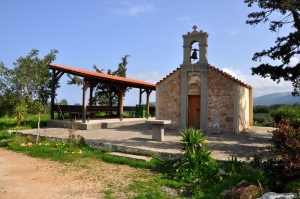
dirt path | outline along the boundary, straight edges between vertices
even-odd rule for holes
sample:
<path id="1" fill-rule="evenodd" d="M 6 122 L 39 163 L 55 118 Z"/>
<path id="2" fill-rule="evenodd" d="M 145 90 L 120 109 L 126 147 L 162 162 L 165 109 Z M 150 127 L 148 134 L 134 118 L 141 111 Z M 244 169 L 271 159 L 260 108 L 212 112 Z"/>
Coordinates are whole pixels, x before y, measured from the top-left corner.
<path id="1" fill-rule="evenodd" d="M 0 149 L 0 199 L 30 198 L 31 199 L 51 199 L 58 198 L 62 199 L 77 198 L 83 198 L 87 199 L 92 198 L 105 198 L 106 195 L 110 195 L 116 198 L 127 198 L 126 195 L 132 194 L 126 191 L 132 179 L 140 175 L 145 175 L 146 170 L 132 168 L 128 166 L 109 164 L 98 160 L 86 159 L 70 163 L 66 163 L 62 164 L 57 162 L 29 157 L 25 155 L 3 149 Z"/>

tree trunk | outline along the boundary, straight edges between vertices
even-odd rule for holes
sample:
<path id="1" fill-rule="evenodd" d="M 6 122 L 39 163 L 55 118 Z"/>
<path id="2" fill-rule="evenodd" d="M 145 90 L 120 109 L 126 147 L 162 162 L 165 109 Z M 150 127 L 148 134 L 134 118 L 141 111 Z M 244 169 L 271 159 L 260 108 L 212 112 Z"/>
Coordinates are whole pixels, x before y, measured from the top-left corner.
<path id="1" fill-rule="evenodd" d="M 18 136 L 18 127 L 20 123 L 20 122 L 19 118 L 17 123 L 16 130 L 16 136 Z"/>
<path id="2" fill-rule="evenodd" d="M 37 131 L 36 144 L 38 144 L 39 137 L 40 125 L 40 111 L 38 114 L 38 126 Z"/>

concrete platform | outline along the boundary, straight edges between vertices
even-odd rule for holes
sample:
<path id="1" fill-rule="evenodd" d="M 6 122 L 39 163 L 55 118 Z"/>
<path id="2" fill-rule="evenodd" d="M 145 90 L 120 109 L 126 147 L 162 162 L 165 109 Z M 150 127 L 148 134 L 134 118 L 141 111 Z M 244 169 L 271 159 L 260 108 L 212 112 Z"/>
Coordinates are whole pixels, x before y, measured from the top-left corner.
<path id="1" fill-rule="evenodd" d="M 103 129 L 109 129 L 118 127 L 122 126 L 126 126 L 140 123 L 144 123 L 148 119 L 144 118 L 125 118 L 121 121 L 117 118 L 98 118 L 96 119 L 91 119 L 85 123 L 83 123 L 81 119 L 76 119 L 78 120 L 74 121 L 81 131 L 82 130 L 86 130 Z M 65 128 L 67 123 L 72 122 L 68 119 L 62 120 L 54 119 L 56 120 L 48 120 L 47 125 L 47 127 L 61 128 Z M 154 118 L 150 118 L 149 120 L 156 119 Z"/>
<path id="2" fill-rule="evenodd" d="M 118 127 L 110 128 L 103 128 L 88 130 L 77 130 L 75 133 L 84 137 L 88 145 L 93 148 L 105 151 L 118 152 L 122 152 L 132 154 L 154 155 L 166 159 L 176 159 L 181 157 L 182 153 L 180 150 L 181 137 L 178 130 L 165 129 L 164 141 L 158 141 L 152 140 L 152 125 L 145 123 L 145 119 L 132 120 L 135 124 L 130 124 L 125 119 L 121 122 L 116 119 L 109 119 L 109 121 L 102 121 L 103 123 L 107 123 L 107 126 L 114 125 L 118 125 Z M 214 159 L 221 160 L 226 160 L 233 155 L 236 155 L 240 161 L 245 161 L 248 156 L 256 152 L 258 152 L 260 147 L 264 147 L 268 144 L 271 137 L 271 135 L 267 132 L 273 130 L 272 128 L 262 127 L 253 127 L 245 132 L 237 134 L 230 133 L 224 134 L 205 134 L 209 150 L 213 150 L 211 154 Z M 67 128 L 58 128 L 48 127 L 40 130 L 40 135 L 47 139 L 54 141 L 67 141 L 69 134 Z M 36 128 L 28 130 L 21 130 L 18 132 L 25 134 L 35 136 L 37 132 Z M 90 121 L 89 125 L 93 123 L 98 123 L 101 121 Z M 68 122 L 67 120 L 62 122 Z"/>

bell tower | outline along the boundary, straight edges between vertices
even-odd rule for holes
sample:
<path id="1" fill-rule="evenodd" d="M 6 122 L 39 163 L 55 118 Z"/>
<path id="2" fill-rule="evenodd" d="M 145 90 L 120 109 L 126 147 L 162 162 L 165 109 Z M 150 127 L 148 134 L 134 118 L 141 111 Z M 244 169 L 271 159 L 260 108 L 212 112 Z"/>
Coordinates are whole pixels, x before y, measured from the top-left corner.
<path id="1" fill-rule="evenodd" d="M 202 31 L 203 30 L 197 31 L 197 26 L 195 25 L 193 26 L 193 30 L 192 32 L 188 32 L 187 34 L 182 36 L 183 38 L 183 61 L 182 66 L 190 66 L 191 64 L 191 57 L 192 45 L 196 42 L 198 42 L 198 45 L 199 49 L 196 49 L 200 51 L 199 56 L 199 60 L 197 63 L 197 64 L 201 64 L 202 63 L 207 65 L 208 63 L 208 57 L 207 52 L 208 44 L 207 39 L 208 41 L 208 35 L 207 33 Z"/>
<path id="2" fill-rule="evenodd" d="M 189 117 L 198 118 L 200 121 L 195 122 L 200 125 L 193 126 L 206 131 L 207 125 L 207 77 L 208 55 L 207 51 L 208 47 L 208 33 L 201 31 L 203 30 L 197 31 L 197 26 L 194 24 L 192 32 L 188 32 L 186 35 L 182 35 L 183 39 L 183 61 L 180 66 L 181 72 L 181 93 L 180 100 L 181 98 L 180 111 L 180 128 L 182 129 L 187 128 L 191 125 Z M 200 102 L 192 107 L 190 100 L 191 96 L 198 98 Z M 198 43 L 198 45 L 195 49 L 192 48 L 194 43 Z M 198 110 L 191 113 L 190 109 Z"/>

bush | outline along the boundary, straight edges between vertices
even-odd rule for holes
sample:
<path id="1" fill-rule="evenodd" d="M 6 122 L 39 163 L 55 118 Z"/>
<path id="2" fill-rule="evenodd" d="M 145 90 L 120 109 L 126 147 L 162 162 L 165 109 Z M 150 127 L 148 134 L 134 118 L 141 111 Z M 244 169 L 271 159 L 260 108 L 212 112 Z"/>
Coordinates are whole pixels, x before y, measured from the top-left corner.
<path id="1" fill-rule="evenodd" d="M 285 104 L 274 104 L 270 106 L 271 111 L 273 109 L 275 109 L 286 106 Z"/>
<path id="2" fill-rule="evenodd" d="M 183 166 L 189 169 L 194 170 L 198 167 L 197 166 L 204 162 L 208 162 L 210 159 L 210 155 L 211 151 L 210 153 L 205 145 L 204 147 L 204 142 L 206 139 L 203 135 L 203 134 L 201 130 L 202 129 L 196 130 L 192 128 L 191 128 L 181 131 L 180 130 L 181 137 L 182 135 L 181 150 L 184 152 L 182 166 Z"/>
<path id="3" fill-rule="evenodd" d="M 259 113 L 269 114 L 271 110 L 272 109 L 268 106 L 256 105 L 258 106 L 254 106 L 253 108 L 253 112 L 254 114 Z"/>
<path id="4" fill-rule="evenodd" d="M 257 113 L 253 115 L 253 119 L 254 125 L 266 126 L 270 126 L 272 121 L 273 121 L 273 118 L 269 115 L 271 114 L 261 113 Z"/>
<path id="5" fill-rule="evenodd" d="M 181 159 L 175 165 L 176 171 L 174 175 L 174 179 L 185 182 L 191 182 L 195 180 L 201 176 L 208 175 L 212 172 L 214 173 L 218 171 L 212 171 L 213 165 L 215 162 L 210 156 L 211 152 L 207 148 L 204 143 L 206 139 L 203 135 L 202 131 L 191 128 L 183 130 L 181 130 L 180 133 L 182 137 L 181 144 L 181 151 L 183 151 L 183 155 Z"/>
<path id="6" fill-rule="evenodd" d="M 294 194 L 299 194 L 300 192 L 300 179 L 296 180 L 295 180 L 288 183 L 285 187 L 284 192 L 288 193 L 289 192 L 296 193 Z"/>
<path id="7" fill-rule="evenodd" d="M 288 120 L 283 120 L 278 124 L 274 123 L 274 127 L 277 128 L 271 132 L 272 134 L 271 145 L 265 148 L 273 152 L 280 157 L 279 159 L 275 158 L 271 158 L 266 161 L 262 162 L 259 156 L 255 156 L 255 158 L 251 161 L 251 165 L 255 168 L 261 168 L 265 172 L 265 176 L 269 179 L 269 185 L 272 190 L 278 192 L 282 192 L 286 184 L 291 181 L 296 179 L 300 179 L 300 128 L 295 129 L 290 125 Z"/>
<path id="8" fill-rule="evenodd" d="M 298 106 L 292 107 L 288 107 L 284 106 L 276 109 L 272 109 L 271 111 L 271 115 L 274 119 L 277 125 L 282 120 L 289 120 L 290 124 L 295 128 L 299 128 L 300 120 L 300 109 Z"/>

